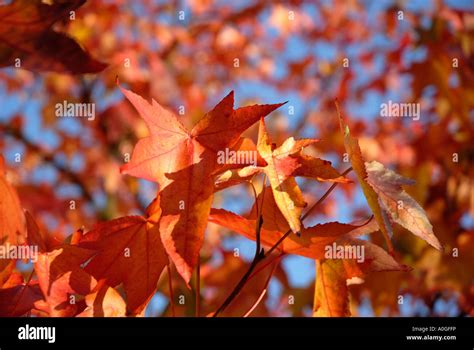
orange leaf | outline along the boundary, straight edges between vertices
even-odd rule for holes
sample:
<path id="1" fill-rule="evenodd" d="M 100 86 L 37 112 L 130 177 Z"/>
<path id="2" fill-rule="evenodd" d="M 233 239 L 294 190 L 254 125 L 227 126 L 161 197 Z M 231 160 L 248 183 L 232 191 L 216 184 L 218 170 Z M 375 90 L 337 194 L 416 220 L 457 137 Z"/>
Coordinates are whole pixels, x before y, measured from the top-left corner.
<path id="1" fill-rule="evenodd" d="M 27 233 L 28 244 L 31 246 L 37 246 L 40 253 L 41 252 L 49 252 L 46 241 L 41 232 L 37 224 L 34 219 L 28 211 L 24 212 L 26 221 Z"/>
<path id="2" fill-rule="evenodd" d="M 128 308 L 134 313 L 139 313 L 145 306 L 156 290 L 157 281 L 168 261 L 166 253 L 163 247 L 157 225 L 140 216 L 127 216 L 96 225 L 92 230 L 84 234 L 79 243 L 80 247 L 96 250 L 98 252 L 84 268 L 98 280 L 105 279 L 106 283 L 113 287 L 123 282 L 127 298 Z"/>
<path id="3" fill-rule="evenodd" d="M 19 199 L 16 191 L 6 179 L 6 170 L 3 158 L 4 157 L 0 156 L 0 244 L 3 245 L 7 244 L 14 245 L 24 244 L 26 235 L 25 228 L 25 221 Z"/>
<path id="4" fill-rule="evenodd" d="M 199 121 L 189 134 L 174 115 L 160 106 L 157 102 L 153 101 L 151 105 L 139 96 L 122 88 L 125 95 L 136 108 L 148 126 L 151 135 L 139 141 L 134 150 L 131 162 L 122 168 L 124 173 L 158 182 L 160 186 L 160 204 L 161 216 L 159 220 L 159 229 L 165 249 L 182 277 L 188 283 L 197 260 L 202 243 L 214 192 L 214 174 L 225 164 L 218 164 L 217 153 L 233 147 L 239 141 L 241 133 L 254 123 L 281 105 L 257 105 L 233 110 L 233 91 L 229 94 Z"/>
<path id="5" fill-rule="evenodd" d="M 35 270 L 38 277 L 38 282 L 44 297 L 44 302 L 42 301 L 35 303 L 35 307 L 45 312 L 50 316 L 55 317 L 65 317 L 75 315 L 77 311 L 77 307 L 76 303 L 71 302 L 70 295 L 75 294 L 84 295 L 89 294 L 97 282 L 80 267 L 84 263 L 93 255 L 92 251 L 73 246 L 66 245 L 61 248 L 47 253 L 40 253 L 35 264 Z"/>
<path id="6" fill-rule="evenodd" d="M 332 182 L 347 183 L 351 181 L 340 175 L 338 171 L 332 167 L 331 162 L 319 158 L 315 158 L 311 156 L 305 155 L 300 153 L 300 154 L 292 156 L 292 157 L 297 159 L 299 165 L 293 174 L 295 176 L 301 176 L 315 179 L 319 181 L 328 181 Z"/>
<path id="7" fill-rule="evenodd" d="M 345 317 L 350 316 L 349 297 L 344 268 L 342 260 L 331 260 L 327 261 L 316 261 L 316 275 L 317 279 L 316 284 L 313 311 L 313 316 L 332 317 Z"/>
<path id="8" fill-rule="evenodd" d="M 153 99 L 151 105 L 140 96 L 124 88 L 120 88 L 123 93 L 139 113 L 144 120 L 149 130 L 149 136 L 138 141 L 134 149 L 130 163 L 125 165 L 120 169 L 123 173 L 149 180 L 149 181 L 158 182 L 161 186 L 165 186 L 170 182 L 164 174 L 174 172 L 182 169 L 191 164 L 184 159 L 183 165 L 180 163 L 183 154 L 187 154 L 187 144 L 190 138 L 187 130 L 172 112 L 162 107 Z"/>
<path id="9" fill-rule="evenodd" d="M 77 315 L 77 317 L 121 317 L 126 316 L 126 305 L 124 301 L 118 292 L 113 288 L 104 285 L 99 291 L 89 294 L 85 297 L 85 301 L 87 306 L 84 311 Z"/>
<path id="10" fill-rule="evenodd" d="M 283 145 L 278 150 L 273 150 L 272 143 L 266 130 L 263 118 L 262 117 L 260 124 L 257 148 L 260 154 L 268 165 L 262 170 L 267 174 L 277 206 L 287 221 L 292 231 L 296 233 L 300 231 L 301 227 L 300 217 L 302 209 L 307 205 L 303 198 L 302 193 L 292 175 L 299 165 L 296 159 L 286 156 L 300 149 L 295 149 L 295 144 L 289 145 L 288 143 Z"/>
<path id="11" fill-rule="evenodd" d="M 358 228 L 359 226 L 334 222 L 319 224 L 312 227 L 302 229 L 300 236 L 292 235 L 288 236 L 280 245 L 280 250 L 286 253 L 299 255 L 314 259 L 319 259 L 323 258 L 326 245 L 330 244 L 342 235 Z M 213 208 L 209 217 L 209 221 L 227 228 L 248 238 L 255 241 L 256 237 L 255 233 L 256 221 L 253 219 L 247 219 L 241 216 L 223 209 L 215 209 Z M 286 232 L 277 231 L 266 228 L 266 220 L 264 215 L 263 223 L 264 222 L 261 232 L 261 241 L 262 245 L 269 247 L 273 246 Z"/>
<path id="12" fill-rule="evenodd" d="M 357 177 L 367 201 L 368 204 L 388 244 L 390 245 L 391 228 L 387 226 L 387 222 L 383 212 L 380 207 L 377 195 L 371 186 L 367 182 L 367 173 L 365 167 L 364 160 L 359 145 L 358 140 L 350 135 L 349 127 L 345 123 L 338 107 L 338 114 L 341 131 L 344 135 L 344 144 L 354 171 Z"/>
<path id="13" fill-rule="evenodd" d="M 368 241 L 354 238 L 360 233 L 356 232 L 352 232 L 342 236 L 332 244 L 342 253 L 347 254 L 352 254 L 353 258 L 337 258 L 337 256 L 330 259 L 323 259 L 316 262 L 316 284 L 314 298 L 313 315 L 325 317 L 341 317 L 350 316 L 348 284 L 348 280 L 357 277 L 362 277 L 367 273 L 379 271 L 410 271 L 409 267 L 399 263 L 383 249 L 376 245 Z M 360 256 L 356 256 L 355 252 L 361 252 Z"/>
<path id="14" fill-rule="evenodd" d="M 234 98 L 234 92 L 232 91 L 198 122 L 194 127 L 191 134 L 200 143 L 204 146 L 216 152 L 223 150 L 227 147 L 232 147 L 239 139 L 241 134 L 256 122 L 284 104 L 254 105 L 240 108 L 233 110 Z"/>

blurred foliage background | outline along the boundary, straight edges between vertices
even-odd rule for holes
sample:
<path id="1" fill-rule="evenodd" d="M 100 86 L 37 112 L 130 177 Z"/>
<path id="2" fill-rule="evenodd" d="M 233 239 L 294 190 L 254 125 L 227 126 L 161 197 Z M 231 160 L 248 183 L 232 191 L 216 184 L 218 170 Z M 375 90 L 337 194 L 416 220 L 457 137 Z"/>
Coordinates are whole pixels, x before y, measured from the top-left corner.
<path id="1" fill-rule="evenodd" d="M 22 206 L 31 212 L 51 240 L 62 240 L 82 226 L 89 228 L 98 221 L 141 212 L 156 194 L 156 185 L 120 174 L 119 169 L 138 138 L 146 136 L 146 126 L 116 87 L 116 76 L 124 86 L 175 111 L 189 127 L 231 90 L 235 90 L 236 105 L 290 101 L 267 120 L 270 133 L 277 145 L 289 137 L 318 137 L 321 141 L 311 147 L 314 154 L 330 160 L 341 171 L 347 167 L 343 161 L 344 149 L 334 106 L 336 97 L 345 109 L 353 133 L 358 137 L 366 160 L 376 160 L 418 182 L 407 191 L 426 209 L 435 233 L 446 249 L 442 254 L 397 226 L 393 240 L 401 261 L 415 268 L 412 272 L 375 273 L 350 287 L 353 315 L 454 316 L 474 314 L 474 166 L 474 4 L 470 1 L 240 1 L 234 2 L 203 0 L 175 1 L 121 1 L 93 0 L 77 9 L 74 20 L 59 20 L 53 29 L 69 34 L 96 59 L 109 65 L 98 74 L 74 74 L 26 70 L 9 67 L 0 69 L 0 147 L 10 169 L 8 176 L 18 190 Z M 243 274 L 254 250 L 252 243 L 210 223 L 201 255 L 203 314 L 213 311 Z M 304 258 L 286 257 L 272 278 L 268 294 L 252 316 L 311 316 L 314 282 L 314 263 Z M 356 184 L 340 186 L 311 218 L 311 222 L 348 221 L 368 216 L 368 208 Z M 250 209 L 254 199 L 247 186 L 238 186 L 218 194 L 213 205 L 244 213 Z M 421 119 L 380 118 L 380 105 L 389 101 L 421 103 Z M 64 101 L 96 103 L 96 119 L 56 118 L 55 105 Z M 252 281 L 225 314 L 242 315 L 259 296 L 268 273 Z M 170 315 L 166 275 L 161 277 L 158 291 L 147 309 L 147 316 Z M 313 203 L 327 188 L 327 184 L 301 181 L 307 203 Z M 194 297 L 175 273 L 176 296 Z M 176 304 L 176 314 L 193 315 L 192 303 Z M 382 236 L 372 235 L 370 239 L 382 245 Z M 256 127 L 245 135 L 256 139 Z M 242 253 L 239 259 L 232 252 L 237 246 Z M 30 267 L 18 266 L 26 274 Z"/>

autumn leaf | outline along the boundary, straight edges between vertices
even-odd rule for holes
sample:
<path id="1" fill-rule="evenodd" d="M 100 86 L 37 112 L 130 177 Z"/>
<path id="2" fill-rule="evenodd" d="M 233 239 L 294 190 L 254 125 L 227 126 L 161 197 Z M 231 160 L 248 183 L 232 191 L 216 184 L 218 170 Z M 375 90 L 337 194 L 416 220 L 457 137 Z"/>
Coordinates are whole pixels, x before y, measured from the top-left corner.
<path id="1" fill-rule="evenodd" d="M 344 224 L 337 222 L 329 222 L 302 229 L 300 236 L 294 235 L 290 235 L 280 244 L 279 249 L 283 253 L 300 255 L 313 259 L 320 259 L 324 257 L 325 247 L 336 240 L 341 236 L 347 233 L 359 229 L 361 225 Z M 267 247 L 271 247 L 290 229 L 286 220 L 276 205 L 272 192 L 267 188 L 262 209 L 263 224 L 261 232 L 261 244 Z M 240 234 L 251 240 L 256 240 L 256 210 L 255 205 L 248 217 L 246 218 L 223 209 L 212 209 L 208 221 L 214 223 Z M 377 230 L 377 226 L 369 223 L 369 230 Z M 256 198 L 259 202 L 261 197 Z"/>
<path id="2" fill-rule="evenodd" d="M 398 262 L 382 248 L 368 241 L 355 238 L 359 233 L 352 232 L 341 237 L 333 243 L 337 248 L 343 251 L 347 248 L 351 252 L 359 250 L 363 254 L 353 258 L 342 258 L 324 259 L 316 261 L 316 283 L 313 308 L 313 315 L 319 317 L 343 317 L 350 316 L 348 280 L 356 277 L 360 278 L 371 272 L 386 271 L 409 271 L 411 268 Z"/>
<path id="3" fill-rule="evenodd" d="M 112 288 L 105 285 L 97 291 L 94 292 L 85 296 L 86 308 L 75 317 L 122 317 L 126 316 L 126 303 L 118 292 L 113 288 Z"/>
<path id="4" fill-rule="evenodd" d="M 220 166 L 218 166 L 214 173 L 216 175 L 225 173 L 236 169 L 241 170 L 245 170 L 244 172 L 248 174 L 253 174 L 259 171 L 258 167 L 263 167 L 268 165 L 258 152 L 256 146 L 252 140 L 242 136 L 227 153 L 228 159 L 226 162 L 226 152 L 219 152 L 217 161 Z"/>
<path id="5" fill-rule="evenodd" d="M 0 289 L 0 317 L 17 317 L 22 316 L 34 308 L 35 303 L 42 299 L 42 295 L 40 290 L 38 284 L 29 284 L 23 283 L 23 284 L 12 287 Z"/>
<path id="6" fill-rule="evenodd" d="M 37 281 L 33 281 L 29 280 L 25 282 L 22 275 L 18 273 L 12 273 L 4 284 L 0 290 L 0 317 L 17 317 L 22 316 L 33 309 L 36 302 L 42 299 L 42 295 Z"/>
<path id="7" fill-rule="evenodd" d="M 233 109 L 234 101 L 234 92 L 232 91 L 197 123 L 190 134 L 203 146 L 216 152 L 222 151 L 227 147 L 232 147 L 240 139 L 240 135 L 261 118 L 263 118 L 273 111 L 286 103 L 259 105 L 253 105 L 239 108 L 235 110 Z"/>
<path id="8" fill-rule="evenodd" d="M 300 151 L 299 153 L 291 156 L 292 158 L 296 158 L 299 165 L 296 169 L 292 175 L 315 179 L 322 182 L 329 182 L 348 183 L 351 181 L 346 178 L 342 176 L 337 170 L 333 168 L 330 161 L 329 161 L 303 154 Z"/>
<path id="9" fill-rule="evenodd" d="M 317 294 L 315 315 L 356 315 L 357 310 L 375 316 L 474 316 L 474 164 L 473 160 L 474 54 L 473 10 L 459 1 L 431 1 L 409 9 L 402 0 L 387 6 L 372 6 L 370 1 L 186 1 L 184 6 L 164 1 L 141 1 L 127 7 L 127 1 L 93 0 L 4 0 L 0 2 L 0 68 L 0 147 L 7 162 L 0 166 L 0 251 L 15 259 L 0 258 L 0 316 L 28 317 L 63 316 L 209 316 L 306 317 Z M 277 106 L 245 106 L 245 101 L 286 102 L 266 125 L 266 140 L 258 145 L 258 122 Z M 69 246 L 88 250 L 84 245 L 96 246 L 84 262 L 61 263 L 70 253 Z M 320 262 L 314 286 L 308 284 L 302 265 L 307 258 Z M 343 110 L 336 119 L 331 118 L 335 95 L 354 117 L 351 121 Z M 364 248 L 364 260 L 348 258 L 352 247 Z M 148 263 L 146 255 L 159 250 L 163 261 Z M 55 113 L 64 101 L 70 113 Z M 95 225 L 102 222 L 101 234 L 91 235 Z M 113 219 L 125 217 L 122 231 Z M 414 272 L 406 274 L 403 263 L 413 265 Z M 39 248 L 38 266 L 30 257 Z M 115 84 L 118 75 L 123 83 L 124 91 Z M 167 273 L 159 271 L 165 260 Z"/>
<path id="10" fill-rule="evenodd" d="M 24 212 L 25 217 L 27 232 L 27 240 L 29 245 L 37 247 L 39 252 L 45 253 L 49 251 L 49 248 L 46 243 L 46 239 L 31 214 L 27 211 Z"/>
<path id="11" fill-rule="evenodd" d="M 317 180 L 323 182 L 329 182 L 348 183 L 352 181 L 340 175 L 337 170 L 333 168 L 330 161 L 325 160 L 306 155 L 300 151 L 292 154 L 278 154 L 285 160 L 281 161 L 291 163 L 294 170 L 290 175 L 294 177 L 304 177 Z M 216 192 L 232 186 L 240 184 L 251 179 L 256 174 L 262 172 L 267 165 L 264 159 L 260 160 L 260 154 L 257 152 L 257 165 L 248 166 L 235 170 L 239 166 L 232 166 L 230 165 L 225 167 L 226 171 L 222 171 L 216 179 L 215 186 Z"/>
<path id="12" fill-rule="evenodd" d="M 314 316 L 350 316 L 349 311 L 347 281 L 354 277 L 362 277 L 369 272 L 378 271 L 409 271 L 408 267 L 399 263 L 383 249 L 368 241 L 355 238 L 379 230 L 376 221 L 371 220 L 364 225 L 354 225 L 335 222 L 325 223 L 302 229 L 301 236 L 291 235 L 280 243 L 280 251 L 284 253 L 301 255 L 319 261 L 317 265 L 318 270 L 315 297 Z M 290 227 L 276 205 L 271 190 L 265 196 L 262 210 L 263 224 L 261 232 L 261 244 L 270 247 L 276 243 Z M 256 240 L 256 209 L 254 205 L 248 219 L 222 209 L 212 209 L 208 220 L 241 234 L 250 239 Z M 363 247 L 363 260 L 351 259 L 326 259 L 328 250 L 334 244 L 340 247 Z"/>
<path id="13" fill-rule="evenodd" d="M 151 105 L 140 96 L 126 89 L 120 87 L 121 91 L 132 104 L 146 123 L 149 132 L 149 136 L 138 141 L 133 151 L 131 161 L 121 168 L 122 173 L 159 183 L 164 188 L 170 181 L 164 174 L 172 173 L 192 164 L 193 160 L 187 159 L 182 159 L 187 153 L 188 140 L 190 139 L 189 134 L 187 130 L 172 112 L 164 108 L 153 99 Z M 181 160 L 184 164 L 179 163 Z"/>
<path id="14" fill-rule="evenodd" d="M 16 191 L 6 179 L 6 170 L 3 158 L 4 157 L 0 156 L 0 244 L 19 245 L 24 243 L 26 235 L 25 226 L 25 221 L 19 198 Z"/>
<path id="15" fill-rule="evenodd" d="M 293 235 L 290 239 L 290 236 L 283 241 L 280 246 L 280 251 L 289 254 L 293 254 L 307 257 L 313 259 L 318 259 L 323 258 L 326 245 L 332 243 L 340 236 L 358 228 L 358 226 L 336 222 L 329 222 L 302 229 L 300 236 Z M 208 221 L 214 223 L 240 234 L 251 240 L 256 240 L 255 230 L 256 224 L 256 219 L 247 219 L 241 216 L 223 209 L 212 209 Z M 271 247 L 287 232 L 276 231 L 265 228 L 265 216 L 264 218 L 264 226 L 261 232 L 261 244 L 267 247 Z"/>
<path id="16" fill-rule="evenodd" d="M 84 234 L 79 243 L 80 247 L 98 251 L 84 269 L 98 280 L 105 280 L 108 285 L 114 287 L 122 282 L 127 298 L 127 305 L 130 311 L 135 314 L 141 312 L 155 292 L 158 280 L 164 268 L 168 263 L 168 258 L 162 243 L 157 225 L 140 216 L 127 216 L 98 224 L 90 231 Z"/>
<path id="17" fill-rule="evenodd" d="M 346 317 L 350 316 L 349 298 L 348 289 L 346 283 L 346 276 L 342 260 L 332 260 L 328 261 L 316 261 L 316 279 L 317 277 L 314 299 L 313 317 Z"/>
<path id="18" fill-rule="evenodd" d="M 79 301 L 75 298 L 85 296 L 86 308 L 78 316 L 126 316 L 126 306 L 124 301 L 114 289 L 106 285 L 103 280 L 100 284 L 81 267 L 97 252 L 75 246 L 81 239 L 83 235 L 76 235 L 77 242 L 72 245 L 62 245 L 57 249 L 50 252 L 47 246 L 45 236 L 39 229 L 31 214 L 25 212 L 28 231 L 28 242 L 30 246 L 37 246 L 39 251 L 35 269 L 44 300 L 35 300 L 34 308 L 50 316 L 74 316 L 79 310 Z M 32 288 L 27 284 L 26 287 Z"/>
<path id="19" fill-rule="evenodd" d="M 0 67 L 15 65 L 33 71 L 52 71 L 60 73 L 71 73 L 75 74 L 94 73 L 102 71 L 106 65 L 92 58 L 76 41 L 65 34 L 54 31 L 52 27 L 55 22 L 69 17 L 71 12 L 77 10 L 86 0 L 77 0 L 47 4 L 43 1 L 37 0 L 14 0 L 8 5 L 0 6 L 0 16 L 2 23 L 0 30 Z"/>
<path id="20" fill-rule="evenodd" d="M 165 249 L 185 281 L 189 282 L 193 269 L 197 262 L 200 249 L 202 245 L 214 191 L 214 172 L 223 165 L 218 163 L 218 152 L 233 147 L 240 139 L 240 134 L 259 119 L 282 105 L 256 105 L 233 110 L 234 96 L 232 91 L 198 122 L 190 133 L 185 129 L 174 114 L 160 106 L 155 100 L 151 105 L 141 97 L 125 89 L 120 89 L 135 107 L 147 124 L 150 135 L 139 141 L 133 152 L 131 161 L 121 169 L 124 173 L 158 182 L 159 186 L 160 208 L 159 230 Z"/>
<path id="21" fill-rule="evenodd" d="M 84 295 L 89 294 L 97 282 L 91 276 L 82 269 L 82 265 L 95 253 L 93 251 L 66 244 L 58 245 L 55 250 L 49 251 L 47 241 L 45 236 L 40 230 L 34 219 L 29 212 L 25 211 L 28 243 L 30 247 L 37 247 L 38 251 L 32 259 L 34 263 L 34 271 L 37 276 L 37 281 L 43 297 L 38 300 L 34 300 L 34 308 L 47 315 L 54 317 L 58 317 L 73 316 L 78 310 L 75 300 L 72 303 L 70 297 L 76 295 Z M 23 286 L 26 292 L 33 287 L 28 283 Z"/>
<path id="22" fill-rule="evenodd" d="M 93 251 L 69 245 L 64 245 L 63 247 L 47 253 L 40 253 L 35 264 L 35 271 L 38 277 L 39 285 L 43 294 L 44 300 L 35 303 L 35 307 L 52 317 L 64 317 L 76 315 L 77 310 L 77 304 L 70 299 L 72 295 L 85 295 L 90 293 L 95 286 L 96 282 L 92 276 L 82 269 L 81 265 L 87 261 L 93 255 Z"/>
<path id="23" fill-rule="evenodd" d="M 208 164 L 199 163 L 168 176 L 175 181 L 163 189 L 159 193 L 162 213 L 159 222 L 159 231 L 167 253 L 173 261 L 178 271 L 185 281 L 189 282 L 193 269 L 197 262 L 200 250 L 203 243 L 207 220 L 212 203 L 214 188 L 214 181 L 208 172 Z"/>
<path id="24" fill-rule="evenodd" d="M 292 139 L 287 140 L 280 148 L 274 150 L 263 119 L 261 119 L 260 124 L 257 148 L 260 154 L 268 164 L 264 169 L 270 183 L 276 204 L 287 221 L 291 229 L 295 233 L 299 233 L 301 229 L 300 217 L 302 210 L 306 205 L 301 191 L 297 184 L 295 179 L 291 176 L 298 166 L 297 160 L 287 156 L 297 152 L 306 145 L 316 142 L 316 140 L 301 140 L 297 142 Z"/>
<path id="25" fill-rule="evenodd" d="M 304 139 L 296 140 L 292 137 L 288 138 L 280 147 L 276 148 L 272 142 L 266 130 L 265 124 L 262 118 L 260 122 L 258 145 L 257 146 L 258 154 L 262 157 L 266 164 L 260 165 L 248 166 L 238 170 L 223 172 L 217 179 L 215 185 L 217 191 L 233 186 L 248 180 L 258 172 L 264 172 L 267 176 L 271 185 L 273 195 L 280 210 L 289 224 L 293 232 L 299 232 L 301 228 L 300 217 L 302 210 L 306 205 L 299 188 L 294 177 L 301 176 L 315 179 L 319 181 L 344 182 L 349 182 L 349 180 L 340 175 L 331 165 L 331 162 L 310 156 L 302 154 L 303 148 L 319 141 L 315 139 Z"/>
<path id="26" fill-rule="evenodd" d="M 344 145 L 353 169 L 356 175 L 368 204 L 387 242 L 390 251 L 392 250 L 390 238 L 391 236 L 391 228 L 386 224 L 388 224 L 383 212 L 379 204 L 377 195 L 371 186 L 367 182 L 367 173 L 358 140 L 350 135 L 349 127 L 345 123 L 342 115 L 337 104 L 336 104 L 339 119 L 340 129 L 344 136 Z"/>
<path id="27" fill-rule="evenodd" d="M 428 219 L 424 210 L 418 203 L 403 190 L 402 185 L 413 185 L 414 181 L 403 177 L 389 169 L 386 169 L 383 165 L 376 161 L 364 163 L 368 172 L 367 181 L 372 188 L 377 193 L 380 206 L 389 215 L 391 219 L 399 224 L 437 249 L 442 251 L 442 247 L 434 234 L 432 226 Z"/>
<path id="28" fill-rule="evenodd" d="M 284 253 L 295 254 L 318 260 L 317 267 L 318 272 L 316 286 L 314 316 L 349 316 L 348 293 L 346 281 L 354 277 L 362 277 L 369 272 L 378 271 L 409 271 L 408 267 L 399 263 L 383 249 L 368 241 L 355 238 L 379 230 L 376 221 L 372 220 L 363 225 L 344 224 L 337 222 L 325 223 L 302 229 L 301 236 L 291 235 L 280 243 L 280 251 Z M 276 205 L 272 192 L 266 189 L 262 210 L 263 224 L 260 237 L 262 246 L 272 247 L 289 229 L 289 225 Z M 222 209 L 212 209 L 209 221 L 220 225 L 243 235 L 252 240 L 256 239 L 255 231 L 257 210 L 254 204 L 248 219 Z M 363 247 L 363 260 L 351 259 L 326 259 L 328 250 L 334 244 L 338 247 Z M 261 202 L 261 193 L 256 202 Z"/>
<path id="29" fill-rule="evenodd" d="M 200 161 L 199 155 L 206 150 L 214 150 L 210 154 L 217 160 L 217 151 L 223 151 L 227 148 L 237 151 L 255 151 L 252 140 L 240 137 L 240 134 L 259 119 L 282 105 L 283 104 L 267 105 L 257 105 L 240 108 L 236 110 L 233 109 L 234 96 L 232 91 L 198 122 L 191 132 L 187 131 L 175 114 L 159 105 L 154 99 L 151 105 L 140 96 L 126 89 L 120 87 L 121 90 L 143 118 L 148 128 L 149 136 L 138 141 L 134 149 L 131 161 L 122 167 L 122 173 L 146 179 L 157 183 L 164 188 L 170 181 L 166 174 L 172 174 Z M 217 169 L 228 168 L 234 168 L 236 164 L 221 164 Z M 213 171 L 219 164 L 212 164 Z"/>
<path id="30" fill-rule="evenodd" d="M 131 162 L 122 167 L 122 172 L 156 182 L 160 185 L 160 211 L 161 216 L 157 229 L 162 238 L 165 249 L 185 281 L 190 281 L 192 269 L 196 263 L 202 242 L 208 214 L 212 200 L 214 182 L 210 175 L 216 164 L 213 153 L 202 146 L 193 138 L 179 121 L 174 114 L 160 106 L 156 101 L 152 101 L 152 105 L 139 96 L 123 88 L 122 91 L 144 119 L 151 134 L 137 143 L 133 152 Z"/>

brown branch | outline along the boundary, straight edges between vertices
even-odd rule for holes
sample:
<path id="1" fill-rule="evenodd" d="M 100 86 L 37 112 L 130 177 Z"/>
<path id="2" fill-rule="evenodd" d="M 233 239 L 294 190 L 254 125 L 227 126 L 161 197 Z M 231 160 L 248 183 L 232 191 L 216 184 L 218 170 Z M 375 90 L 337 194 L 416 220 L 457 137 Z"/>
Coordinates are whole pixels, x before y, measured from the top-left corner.
<path id="1" fill-rule="evenodd" d="M 48 152 L 41 147 L 33 143 L 26 138 L 24 136 L 19 130 L 6 125 L 2 125 L 2 127 L 6 132 L 20 141 L 30 150 L 34 152 L 45 162 L 49 163 L 61 173 L 68 179 L 79 187 L 83 194 L 86 200 L 92 204 L 94 204 L 92 193 L 89 191 L 88 187 L 81 177 L 64 166 L 54 158 L 54 155 Z"/>
<path id="2" fill-rule="evenodd" d="M 237 297 L 241 290 L 245 285 L 253 271 L 257 265 L 264 257 L 264 251 L 261 247 L 260 237 L 261 229 L 263 225 L 262 211 L 265 192 L 266 180 L 266 174 L 264 177 L 262 188 L 262 199 L 260 209 L 258 203 L 258 199 L 256 196 L 255 199 L 257 208 L 256 233 L 256 248 L 255 255 L 249 268 L 246 273 L 245 273 L 231 293 L 216 311 L 213 315 L 215 318 L 221 312 Z M 256 195 L 256 191 L 254 191 L 255 197 Z M 254 188 L 253 185 L 252 183 L 252 188 Z"/>

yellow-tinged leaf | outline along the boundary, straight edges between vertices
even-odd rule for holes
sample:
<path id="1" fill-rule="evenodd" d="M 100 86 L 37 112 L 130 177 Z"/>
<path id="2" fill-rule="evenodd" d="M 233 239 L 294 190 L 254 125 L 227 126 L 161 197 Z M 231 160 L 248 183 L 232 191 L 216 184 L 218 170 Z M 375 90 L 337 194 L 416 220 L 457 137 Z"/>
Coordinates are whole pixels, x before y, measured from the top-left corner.
<path id="1" fill-rule="evenodd" d="M 434 235 L 432 226 L 429 221 L 423 208 L 410 196 L 403 190 L 402 185 L 412 185 L 415 181 L 403 177 L 389 169 L 387 169 L 381 164 L 375 161 L 365 163 L 368 175 L 367 181 L 372 188 L 377 193 L 380 205 L 388 214 L 392 220 L 398 223 L 417 236 L 421 238 L 440 251 L 442 247 L 436 236 Z"/>
<path id="2" fill-rule="evenodd" d="M 313 316 L 318 317 L 345 317 L 350 316 L 349 299 L 348 288 L 346 282 L 343 260 L 329 260 L 319 261 L 316 261 L 316 284 L 314 298 Z"/>
<path id="3" fill-rule="evenodd" d="M 276 204 L 287 221 L 291 229 L 295 233 L 300 232 L 301 228 L 300 218 L 302 209 L 307 205 L 303 198 L 302 193 L 297 184 L 295 179 L 291 176 L 298 166 L 297 160 L 289 157 L 282 157 L 274 155 L 271 141 L 265 127 L 263 117 L 260 122 L 260 126 L 257 147 L 260 154 L 268 164 L 264 169 L 270 183 Z M 281 149 L 279 153 L 284 152 Z"/>
<path id="4" fill-rule="evenodd" d="M 126 306 L 125 302 L 119 293 L 113 288 L 104 285 L 101 289 L 85 296 L 85 300 L 87 308 L 75 317 L 122 317 L 126 316 Z"/>
<path id="5" fill-rule="evenodd" d="M 356 278 L 360 278 L 371 272 L 384 271 L 411 271 L 410 267 L 399 263 L 383 249 L 376 245 L 368 241 L 355 238 L 360 232 L 352 232 L 342 236 L 336 241 L 332 245 L 342 253 L 353 255 L 349 258 L 348 256 L 339 258 L 337 256 L 330 259 L 324 259 L 316 262 L 316 282 L 314 298 L 313 315 L 327 317 L 341 317 L 350 316 L 349 295 L 347 285 L 349 280 Z"/>
<path id="6" fill-rule="evenodd" d="M 371 186 L 367 182 L 367 173 L 365 167 L 365 163 L 357 139 L 352 137 L 348 126 L 344 122 L 343 117 L 340 112 L 338 105 L 337 105 L 340 128 L 344 135 L 344 143 L 346 151 L 347 152 L 353 169 L 357 177 L 367 201 L 368 204 L 380 228 L 386 239 L 390 249 L 391 249 L 391 245 L 390 241 L 391 231 L 390 227 L 387 227 L 387 223 L 379 204 L 377 195 Z"/>

